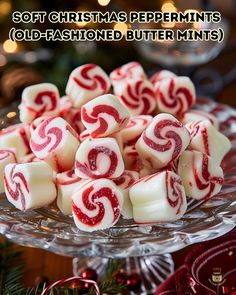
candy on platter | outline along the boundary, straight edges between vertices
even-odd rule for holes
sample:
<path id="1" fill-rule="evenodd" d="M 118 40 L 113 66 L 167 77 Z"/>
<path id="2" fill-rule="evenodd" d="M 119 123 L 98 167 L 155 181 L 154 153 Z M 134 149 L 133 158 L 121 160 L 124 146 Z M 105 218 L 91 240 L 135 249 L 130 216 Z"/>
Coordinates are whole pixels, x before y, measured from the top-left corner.
<path id="1" fill-rule="evenodd" d="M 139 173 L 135 171 L 133 171 L 125 170 L 121 176 L 113 180 L 114 182 L 117 186 L 123 193 L 123 205 L 121 210 L 121 214 L 125 219 L 129 219 L 133 218 L 133 211 L 132 206 L 129 195 L 129 189 L 135 181 L 139 179 Z"/>
<path id="2" fill-rule="evenodd" d="M 71 197 L 75 189 L 79 189 L 82 185 L 88 182 L 89 180 L 82 179 L 78 177 L 75 175 L 73 170 L 71 170 L 56 175 L 57 196 L 57 205 L 60 210 L 63 214 L 68 215 L 72 213 Z"/>
<path id="3" fill-rule="evenodd" d="M 173 72 L 166 70 L 162 70 L 157 72 L 150 78 L 150 82 L 154 85 L 155 90 L 157 90 L 160 84 L 163 79 L 176 77 L 176 76 Z"/>
<path id="4" fill-rule="evenodd" d="M 140 177 L 145 177 L 143 176 L 149 175 L 154 173 L 153 168 L 151 164 L 148 160 L 142 159 L 139 155 L 135 147 L 136 146 L 126 146 L 123 151 L 123 156 L 125 164 L 125 167 L 129 170 L 135 171 L 139 173 Z"/>
<path id="5" fill-rule="evenodd" d="M 41 116 L 55 116 L 59 114 L 60 107 L 59 98 L 59 94 L 58 90 L 56 86 L 50 83 L 42 83 L 40 84 L 33 85 L 25 88 L 22 93 L 22 101 L 19 106 L 20 114 L 19 114 L 21 122 L 26 123 L 31 123 L 35 119 Z"/>
<path id="6" fill-rule="evenodd" d="M 193 110 L 190 110 L 184 114 L 182 119 L 181 120 L 183 124 L 186 124 L 191 122 L 207 120 L 218 130 L 219 128 L 219 123 L 217 119 L 213 114 L 205 112 L 206 111 L 191 109 Z"/>
<path id="7" fill-rule="evenodd" d="M 123 83 L 119 83 L 114 89 L 114 94 L 118 96 L 122 102 L 128 109 L 131 115 L 135 116 L 136 115 L 147 115 L 152 113 L 156 108 L 156 97 L 154 88 L 152 84 L 148 80 L 138 79 L 131 79 Z"/>
<path id="8" fill-rule="evenodd" d="M 82 121 L 84 125 L 90 133 L 92 137 L 104 137 L 116 132 L 124 128 L 128 123 L 130 117 L 129 113 L 127 109 L 119 100 L 116 96 L 109 94 L 97 97 L 91 101 L 81 107 L 81 115 Z"/>
<path id="9" fill-rule="evenodd" d="M 14 148 L 16 151 L 17 156 L 19 159 L 24 156 L 30 152 L 29 142 L 30 134 L 30 130 L 29 125 L 25 124 L 21 123 L 23 124 L 16 124 L 8 127 L 4 129 L 0 130 L 0 149 L 3 149 Z"/>
<path id="10" fill-rule="evenodd" d="M 30 134 L 32 134 L 35 129 L 44 121 L 49 118 L 51 117 L 48 116 L 43 116 L 39 117 L 32 121 L 32 123 L 30 125 Z"/>
<path id="11" fill-rule="evenodd" d="M 19 163 L 26 163 L 35 162 L 42 161 L 36 157 L 33 153 L 31 153 L 21 158 Z"/>
<path id="12" fill-rule="evenodd" d="M 72 107 L 73 106 L 72 101 L 69 97 L 65 95 L 66 96 L 61 97 L 59 103 L 60 101 L 60 109 L 59 116 L 66 120 L 67 120 L 68 113 Z"/>
<path id="13" fill-rule="evenodd" d="M 108 179 L 100 179 L 91 181 L 81 187 L 77 190 L 75 190 L 72 196 L 72 210 L 74 221 L 77 227 L 81 230 L 90 232 L 98 230 L 101 230 L 112 227 L 118 220 L 120 216 L 121 209 L 123 205 L 123 194 L 119 189 L 114 183 L 114 182 Z"/>
<path id="14" fill-rule="evenodd" d="M 156 99 L 158 108 L 161 112 L 171 113 L 170 114 L 181 117 L 184 113 L 188 111 L 195 102 L 196 100 L 196 95 L 195 88 L 191 80 L 187 77 L 183 76 L 178 76 L 180 77 L 175 77 L 163 79 L 158 87 L 156 95 Z"/>
<path id="15" fill-rule="evenodd" d="M 231 148 L 231 144 L 228 138 L 217 130 L 207 119 L 203 121 L 198 121 L 186 124 L 185 126 L 188 130 L 191 136 L 191 140 L 188 148 L 191 150 L 196 150 L 206 154 L 212 157 L 216 163 L 220 165 L 221 161 Z"/>
<path id="16" fill-rule="evenodd" d="M 223 172 L 221 167 L 217 164 L 215 160 L 207 155 L 197 151 L 186 151 L 179 157 L 178 169 L 178 173 L 180 176 L 187 196 L 199 200 L 205 200 L 217 194 L 221 189 L 223 182 Z"/>
<path id="17" fill-rule="evenodd" d="M 140 223 L 148 223 L 161 222 L 174 221 L 181 218 L 187 209 L 187 205 L 185 192 L 181 180 L 179 176 L 173 172 L 169 171 L 164 171 L 140 179 L 136 181 L 130 189 L 130 199 L 133 206 L 133 215 L 135 222 Z"/>
<path id="18" fill-rule="evenodd" d="M 129 122 L 125 128 L 120 131 L 121 137 L 124 145 L 134 145 L 142 133 L 147 127 L 150 123 L 152 121 L 153 117 L 148 115 L 140 115 L 138 116 L 134 116 L 130 118 Z"/>
<path id="19" fill-rule="evenodd" d="M 56 188 L 53 179 L 53 170 L 46 162 L 42 161 L 40 162 L 36 162 L 21 164 L 9 164 L 5 167 L 4 182 L 6 196 L 9 202 L 13 204 L 17 208 L 21 210 L 25 210 L 34 208 L 38 208 L 47 205 L 51 203 L 55 200 L 56 196 Z"/>
<path id="20" fill-rule="evenodd" d="M 162 113 L 153 118 L 152 122 L 150 124 L 142 134 L 135 146 L 137 150 L 141 157 L 151 162 L 154 168 L 161 168 L 166 166 L 173 161 L 176 160 L 187 147 L 190 141 L 190 136 L 188 130 L 176 118 L 169 114 Z"/>
<path id="21" fill-rule="evenodd" d="M 30 140 L 30 144 L 32 151 L 38 159 L 44 160 L 52 166 L 55 171 L 60 172 L 66 171 L 72 169 L 75 159 L 75 154 L 79 146 L 79 141 L 77 133 L 73 129 L 65 120 L 59 117 L 50 117 L 42 122 L 33 132 Z"/>
<path id="22" fill-rule="evenodd" d="M 113 86 L 117 85 L 119 83 L 123 83 L 129 79 L 137 78 L 140 79 L 144 80 L 147 79 L 146 75 L 141 65 L 137 62 L 130 62 L 114 70 L 110 73 L 110 77 Z"/>
<path id="23" fill-rule="evenodd" d="M 98 96 L 108 93 L 110 86 L 110 80 L 107 74 L 103 70 L 103 69 L 98 66 L 94 64 L 85 64 L 73 70 L 70 75 L 67 83 L 66 90 L 66 94 L 71 98 L 74 108 L 80 108 L 84 104 Z"/>
<path id="24" fill-rule="evenodd" d="M 7 165 L 11 163 L 17 163 L 17 160 L 16 153 L 15 149 L 3 149 L 1 150 L 0 151 L 0 193 L 3 193 L 4 191 L 4 170 L 6 166 Z"/>
<path id="25" fill-rule="evenodd" d="M 124 164 L 120 150 L 117 141 L 113 138 L 100 138 L 94 139 L 88 138 L 80 144 L 76 154 L 75 169 L 75 173 L 78 177 L 83 178 L 90 178 L 94 179 L 101 178 L 107 178 L 111 179 L 119 177 L 124 171 Z"/>
<path id="26" fill-rule="evenodd" d="M 91 138 L 90 134 L 86 128 L 85 130 L 81 132 L 79 138 L 80 138 L 80 142 L 83 142 L 85 139 L 90 138 Z"/>

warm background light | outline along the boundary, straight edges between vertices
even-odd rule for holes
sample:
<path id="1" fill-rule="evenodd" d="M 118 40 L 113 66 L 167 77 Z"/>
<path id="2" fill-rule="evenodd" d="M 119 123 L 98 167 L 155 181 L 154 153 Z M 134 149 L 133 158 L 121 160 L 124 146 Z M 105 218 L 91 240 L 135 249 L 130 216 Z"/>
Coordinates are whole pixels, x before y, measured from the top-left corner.
<path id="1" fill-rule="evenodd" d="M 110 2 L 112 0 L 97 0 L 99 5 L 103 6 L 107 6 Z"/>
<path id="2" fill-rule="evenodd" d="M 7 40 L 3 43 L 3 49 L 6 51 L 4 52 L 11 53 L 12 53 L 16 51 L 17 47 L 17 43 L 9 39 Z"/>
<path id="3" fill-rule="evenodd" d="M 0 1 L 0 16 L 2 15 L 6 15 L 10 13 L 11 9 L 11 3 L 7 1 Z"/>
<path id="4" fill-rule="evenodd" d="M 2 67 L 6 65 L 7 61 L 6 57 L 4 55 L 0 54 L 0 67 Z"/>
<path id="5" fill-rule="evenodd" d="M 128 27 L 129 26 L 125 23 L 116 23 L 114 26 L 114 30 L 119 30 L 124 36 L 126 34 Z"/>
<path id="6" fill-rule="evenodd" d="M 79 22 L 76 22 L 76 25 L 80 28 L 82 28 L 86 26 L 87 24 L 87 22 L 83 21 Z"/>
<path id="7" fill-rule="evenodd" d="M 177 8 L 175 6 L 173 1 L 168 1 L 166 2 L 162 5 L 161 10 L 163 12 L 176 12 L 177 10 Z"/>

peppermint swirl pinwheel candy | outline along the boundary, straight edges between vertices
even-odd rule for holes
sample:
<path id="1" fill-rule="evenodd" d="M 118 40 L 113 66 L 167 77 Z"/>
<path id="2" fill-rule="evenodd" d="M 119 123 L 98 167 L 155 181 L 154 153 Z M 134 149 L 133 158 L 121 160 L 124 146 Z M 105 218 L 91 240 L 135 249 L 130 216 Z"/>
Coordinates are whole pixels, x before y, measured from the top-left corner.
<path id="1" fill-rule="evenodd" d="M 17 163 L 17 159 L 15 151 L 15 149 L 3 149 L 1 150 L 0 151 L 0 193 L 3 193 L 4 191 L 4 170 L 6 166 L 7 165 L 11 163 Z"/>
<path id="2" fill-rule="evenodd" d="M 152 121 L 153 117 L 148 115 L 141 115 L 137 116 L 134 116 L 130 118 L 129 122 L 125 128 L 120 131 L 121 137 L 122 140 L 124 145 L 134 145 L 142 133 Z"/>
<path id="3" fill-rule="evenodd" d="M 129 170 L 135 171 L 139 173 L 140 177 L 143 177 L 154 173 L 152 165 L 149 161 L 142 158 L 141 158 L 136 149 L 135 146 L 126 146 L 123 151 L 123 156 L 125 164 L 125 167 Z"/>
<path id="4" fill-rule="evenodd" d="M 116 96 L 109 94 L 97 97 L 91 101 L 81 107 L 81 114 L 82 122 L 93 138 L 98 137 L 103 137 L 108 136 L 114 133 L 119 131 L 125 127 L 129 121 L 130 115 L 127 109 L 119 100 Z"/>
<path id="5" fill-rule="evenodd" d="M 150 78 L 150 82 L 154 85 L 155 90 L 157 90 L 161 82 L 162 81 L 167 78 L 172 78 L 177 76 L 172 72 L 167 70 L 162 70 L 157 72 Z"/>
<path id="6" fill-rule="evenodd" d="M 188 130 L 191 136 L 191 140 L 189 146 L 189 150 L 196 150 L 206 154 L 214 158 L 215 162 L 220 165 L 224 157 L 229 151 L 231 147 L 231 143 L 228 138 L 217 130 L 207 119 L 203 121 L 198 121 L 186 124 L 185 126 Z"/>
<path id="7" fill-rule="evenodd" d="M 85 130 L 81 132 L 79 138 L 80 136 L 80 142 L 82 142 L 86 139 L 89 138 L 91 138 L 90 134 L 86 128 Z"/>
<path id="8" fill-rule="evenodd" d="M 32 151 L 38 159 L 44 160 L 53 167 L 53 169 L 58 172 L 63 172 L 72 169 L 75 159 L 75 154 L 79 146 L 79 141 L 77 133 L 73 129 L 65 120 L 59 117 L 50 117 L 42 122 L 33 132 L 30 140 L 30 144 Z"/>
<path id="9" fill-rule="evenodd" d="M 79 136 L 85 129 L 85 128 L 82 122 L 81 117 L 81 111 L 77 109 L 73 108 L 71 108 L 68 112 L 68 114 L 66 120 L 72 127 L 77 133 Z"/>
<path id="10" fill-rule="evenodd" d="M 25 124 L 21 123 L 23 124 L 16 124 L 8 127 L 4 129 L 0 130 L 0 149 L 7 149 L 12 148 L 16 150 L 17 157 L 20 159 L 20 158 L 25 156 L 26 155 L 30 152 L 29 142 L 30 136 L 30 130 L 29 125 Z"/>
<path id="11" fill-rule="evenodd" d="M 114 94 L 118 96 L 122 102 L 128 109 L 131 115 L 135 116 L 138 115 L 148 115 L 152 113 L 156 108 L 156 96 L 154 88 L 152 84 L 148 80 L 136 79 L 131 79 L 123 83 L 119 83 L 114 89 Z"/>
<path id="12" fill-rule="evenodd" d="M 21 158 L 19 163 L 23 164 L 24 163 L 37 162 L 42 161 L 36 157 L 33 153 L 31 153 Z"/>
<path id="13" fill-rule="evenodd" d="M 110 73 L 110 78 L 112 82 L 113 87 L 119 83 L 123 83 L 129 79 L 137 78 L 140 79 L 144 80 L 147 79 L 146 75 L 141 65 L 137 62 L 130 62 L 114 70 Z"/>
<path id="14" fill-rule="evenodd" d="M 5 167 L 4 182 L 6 196 L 9 202 L 13 204 L 17 208 L 21 210 L 25 210 L 34 208 L 38 208 L 42 207 L 51 203 L 55 200 L 56 196 L 56 188 L 53 179 L 53 170 L 48 164 L 43 161 L 39 162 L 35 162 L 23 164 L 9 164 Z"/>
<path id="15" fill-rule="evenodd" d="M 190 141 L 190 136 L 188 130 L 176 118 L 169 114 L 163 114 L 158 115 L 153 119 L 151 123 L 143 133 L 137 142 L 135 146 L 140 156 L 145 159 L 151 162 L 154 168 L 162 168 L 166 166 L 178 158 L 181 154 L 187 147 Z"/>
<path id="16" fill-rule="evenodd" d="M 112 227 L 118 220 L 120 216 L 120 212 L 123 205 L 123 197 L 122 193 L 112 181 L 107 179 L 100 179 L 98 180 L 91 181 L 84 185 L 79 189 L 74 192 L 72 198 L 72 208 L 73 218 L 76 225 L 79 229 L 85 231 L 90 232 L 98 230 L 101 230 Z"/>
<path id="17" fill-rule="evenodd" d="M 215 161 L 215 160 L 207 155 L 197 151 L 186 151 L 179 157 L 178 169 L 178 173 L 180 176 L 187 196 L 199 200 L 205 200 L 210 198 L 218 193 L 221 189 L 223 182 L 223 173 L 222 169 Z"/>
<path id="18" fill-rule="evenodd" d="M 77 190 L 78 189 L 83 185 L 89 181 L 89 180 L 82 179 L 76 176 L 73 170 L 70 170 L 56 175 L 57 198 L 57 205 L 61 212 L 66 215 L 72 214 L 72 207 L 71 202 L 72 195 L 75 189 Z"/>
<path id="19" fill-rule="evenodd" d="M 107 74 L 103 70 L 103 69 L 98 66 L 94 64 L 85 64 L 73 70 L 69 77 L 66 88 L 66 94 L 70 97 L 75 108 L 80 108 L 84 104 L 98 96 L 108 93 L 111 85 L 110 80 Z"/>
<path id="20" fill-rule="evenodd" d="M 186 212 L 187 206 L 185 191 L 179 176 L 173 172 L 169 171 L 164 171 L 140 179 L 136 181 L 130 189 L 129 193 L 131 202 L 133 206 L 133 215 L 135 222 L 140 223 L 148 223 L 163 222 L 174 221 L 180 219 L 184 214 Z"/>
<path id="21" fill-rule="evenodd" d="M 187 77 L 175 77 L 163 79 L 158 87 L 158 90 L 156 94 L 156 98 L 158 109 L 162 112 L 169 113 L 180 117 L 191 108 L 191 106 L 195 103 L 196 99 L 196 95 L 195 88 L 191 80 Z"/>
<path id="22" fill-rule="evenodd" d="M 111 179 L 119 177 L 124 171 L 124 164 L 120 150 L 116 140 L 113 138 L 107 138 L 91 139 L 89 138 L 82 142 L 76 153 L 75 169 L 75 173 L 78 177 L 83 178 L 90 178 L 94 179 L 103 178 L 107 178 Z"/>
<path id="23" fill-rule="evenodd" d="M 219 127 L 219 123 L 217 119 L 213 114 L 205 112 L 201 110 L 197 110 L 193 109 L 191 110 L 190 110 L 184 114 L 182 119 L 181 120 L 184 125 L 188 123 L 199 121 L 208 120 L 218 131 Z"/>
<path id="24" fill-rule="evenodd" d="M 68 114 L 68 113 L 71 109 L 73 106 L 72 101 L 69 97 L 65 95 L 66 96 L 61 97 L 59 103 L 60 101 L 60 109 L 59 116 L 66 120 L 67 120 Z"/>
<path id="25" fill-rule="evenodd" d="M 33 85 L 25 88 L 22 93 L 22 101 L 20 105 L 19 104 L 20 118 L 21 122 L 26 123 L 31 123 L 35 119 L 42 116 L 55 116 L 59 114 L 60 107 L 59 98 L 59 93 L 57 88 L 55 85 L 48 83 L 42 83 L 40 84 Z"/>
<path id="26" fill-rule="evenodd" d="M 41 116 L 43 117 L 39 117 L 32 121 L 30 125 L 30 134 L 32 134 L 35 129 L 44 121 L 49 118 L 51 117 L 47 116 Z"/>
<path id="27" fill-rule="evenodd" d="M 123 193 L 123 204 L 121 212 L 121 214 L 125 219 L 129 219 L 133 218 L 133 210 L 129 195 L 129 189 L 133 184 L 135 181 L 139 179 L 139 173 L 135 171 L 133 171 L 125 170 L 121 176 L 113 180 L 114 182 L 117 186 Z"/>

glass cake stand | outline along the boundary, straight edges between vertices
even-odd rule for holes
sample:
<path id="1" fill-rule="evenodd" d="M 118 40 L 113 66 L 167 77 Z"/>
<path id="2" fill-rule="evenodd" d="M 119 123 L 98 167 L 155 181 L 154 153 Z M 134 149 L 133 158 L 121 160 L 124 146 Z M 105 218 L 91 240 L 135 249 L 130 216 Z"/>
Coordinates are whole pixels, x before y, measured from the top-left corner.
<path id="1" fill-rule="evenodd" d="M 54 205 L 40 209 L 23 212 L 15 209 L 6 199 L 4 194 L 0 194 L 0 233 L 17 244 L 41 248 L 62 255 L 76 257 L 73 262 L 74 274 L 78 274 L 80 270 L 87 266 L 95 268 L 102 278 L 108 259 L 123 259 L 124 263 L 123 268 L 128 272 L 135 272 L 139 274 L 142 280 L 142 285 L 138 293 L 147 294 L 155 290 L 157 285 L 162 281 L 173 271 L 174 267 L 170 254 L 191 244 L 216 238 L 232 230 L 236 223 L 236 111 L 228 106 L 205 99 L 199 99 L 195 107 L 215 115 L 220 123 L 220 130 L 232 141 L 232 148 L 223 161 L 222 166 L 224 171 L 225 179 L 222 189 L 219 194 L 206 202 L 188 201 L 188 210 L 182 219 L 175 222 L 145 225 L 137 225 L 131 220 L 121 219 L 118 224 L 109 229 L 90 233 L 80 231 L 75 226 L 71 217 L 62 215 Z M 4 127 L 17 122 L 18 116 L 15 108 L 11 107 L 0 112 L 0 126 Z"/>

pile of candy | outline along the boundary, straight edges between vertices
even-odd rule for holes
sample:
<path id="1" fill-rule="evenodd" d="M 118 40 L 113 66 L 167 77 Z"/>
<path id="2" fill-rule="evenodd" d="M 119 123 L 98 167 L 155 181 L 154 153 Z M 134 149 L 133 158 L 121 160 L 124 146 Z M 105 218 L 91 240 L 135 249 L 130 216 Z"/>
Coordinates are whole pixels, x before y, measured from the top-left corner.
<path id="1" fill-rule="evenodd" d="M 189 110 L 196 100 L 195 88 L 189 78 L 177 76 L 171 72 L 163 70 L 148 79 L 139 63 L 131 62 L 115 70 L 108 76 L 99 66 L 92 64 L 82 65 L 71 72 L 66 88 L 66 96 L 60 98 L 57 87 L 49 83 L 39 84 L 27 87 L 22 94 L 22 101 L 19 107 L 21 123 L 4 129 L 0 131 L 0 192 L 5 192 L 7 198 L 17 209 L 24 210 L 41 207 L 56 201 L 58 207 L 63 214 L 72 215 L 77 228 L 86 231 L 92 231 L 109 228 L 117 222 L 121 215 L 127 219 L 133 218 L 136 223 L 151 223 L 173 221 L 182 217 L 187 207 L 186 197 L 202 200 L 210 198 L 220 191 L 223 181 L 223 173 L 220 166 L 223 158 L 230 148 L 230 141 L 218 131 L 217 119 L 212 115 L 198 110 Z M 114 95 L 110 90 L 112 84 Z"/>

